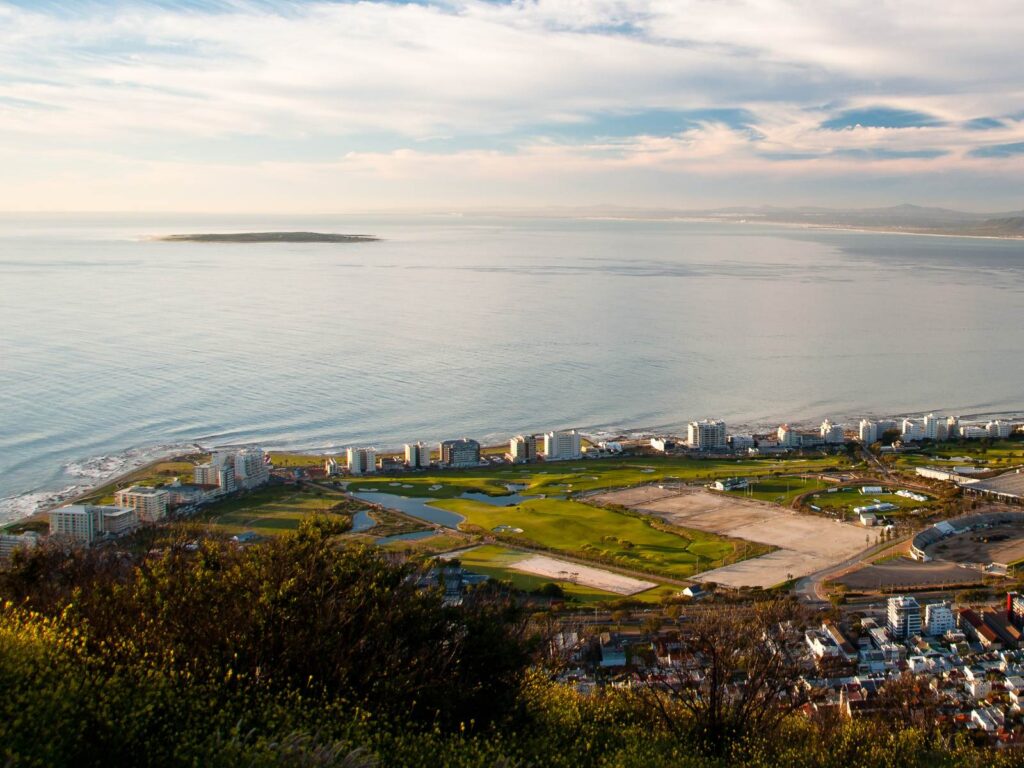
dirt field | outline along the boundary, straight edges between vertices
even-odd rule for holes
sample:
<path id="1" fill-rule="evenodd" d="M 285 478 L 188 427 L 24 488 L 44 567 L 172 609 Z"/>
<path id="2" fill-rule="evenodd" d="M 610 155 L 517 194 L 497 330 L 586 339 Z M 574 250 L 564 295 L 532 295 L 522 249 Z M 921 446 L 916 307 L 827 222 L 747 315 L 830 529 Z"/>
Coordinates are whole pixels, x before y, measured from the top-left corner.
<path id="1" fill-rule="evenodd" d="M 550 578 L 554 580 L 571 580 L 581 585 L 621 595 L 630 595 L 645 591 L 658 585 L 653 583 L 582 565 L 545 556 L 533 556 L 512 564 L 511 569 L 521 572 Z"/>
<path id="2" fill-rule="evenodd" d="M 981 572 L 974 569 L 961 567 L 952 563 L 932 562 L 925 563 L 905 559 L 891 562 L 868 566 L 840 577 L 836 581 L 855 590 L 875 590 L 886 587 L 915 587 L 952 584 L 981 583 L 983 576 Z"/>
<path id="3" fill-rule="evenodd" d="M 656 485 L 648 486 L 640 486 L 604 493 L 590 497 L 585 500 L 603 504 L 614 504 L 629 507 L 635 507 L 667 497 L 679 494 L 678 489 L 662 488 Z"/>
<path id="4" fill-rule="evenodd" d="M 1024 526 L 1002 526 L 982 531 L 969 532 L 940 541 L 927 548 L 926 553 L 934 559 L 955 562 L 987 563 L 996 562 L 1005 564 L 1024 558 Z"/>
<path id="5" fill-rule="evenodd" d="M 777 552 L 704 573 L 698 579 L 735 587 L 744 586 L 770 587 L 788 580 L 813 573 L 832 564 L 842 562 L 865 548 L 874 538 L 867 529 L 814 516 L 798 514 L 771 504 L 738 498 L 703 490 L 680 491 L 654 488 L 645 496 L 637 492 L 645 489 L 631 489 L 605 494 L 593 500 L 606 503 L 624 504 L 640 511 L 655 515 L 673 524 L 780 547 Z"/>

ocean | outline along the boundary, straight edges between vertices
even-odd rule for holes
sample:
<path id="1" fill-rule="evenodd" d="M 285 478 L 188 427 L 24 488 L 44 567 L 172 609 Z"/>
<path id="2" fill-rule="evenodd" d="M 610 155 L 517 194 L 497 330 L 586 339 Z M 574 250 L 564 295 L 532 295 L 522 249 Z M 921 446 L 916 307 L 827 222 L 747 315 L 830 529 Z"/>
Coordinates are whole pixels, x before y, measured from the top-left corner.
<path id="1" fill-rule="evenodd" d="M 934 411 L 980 418 L 1024 411 L 1024 242 L 805 229 L 744 223 L 504 218 L 473 216 L 346 216 L 326 217 L 7 215 L 0 217 L 0 521 L 28 515 L 55 495 L 97 482 L 158 454 L 188 447 L 259 443 L 267 447 L 336 451 L 355 444 L 387 448 L 409 441 L 469 436 L 488 442 L 521 432 L 574 426 L 591 433 L 680 430 L 689 420 L 715 416 L 743 428 Z M 226 244 L 153 241 L 152 236 L 175 233 L 304 230 L 378 235 L 381 242 L 345 244 Z"/>

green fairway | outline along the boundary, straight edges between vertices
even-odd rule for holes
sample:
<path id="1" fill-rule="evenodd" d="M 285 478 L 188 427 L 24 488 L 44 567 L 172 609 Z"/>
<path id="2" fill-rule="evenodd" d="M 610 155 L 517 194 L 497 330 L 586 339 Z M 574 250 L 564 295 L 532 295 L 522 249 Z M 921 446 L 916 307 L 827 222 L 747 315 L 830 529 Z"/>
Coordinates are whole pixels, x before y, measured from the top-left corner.
<path id="1" fill-rule="evenodd" d="M 699 557 L 701 571 L 747 556 L 763 554 L 767 548 L 694 530 L 679 535 L 654 528 L 649 520 L 618 513 L 612 510 L 563 499 L 531 499 L 515 506 L 499 506 L 467 499 L 452 499 L 433 502 L 435 506 L 463 515 L 467 521 L 460 527 L 477 526 L 487 533 L 502 525 L 523 529 L 523 534 L 509 534 L 545 547 L 579 556 L 595 562 L 683 578 L 695 573 Z"/>
<path id="2" fill-rule="evenodd" d="M 518 572 L 510 569 L 510 565 L 529 556 L 530 554 L 496 545 L 483 545 L 458 554 L 458 559 L 467 570 L 502 580 L 509 581 L 517 588 L 529 591 L 537 589 L 553 580 L 544 577 Z M 557 581 L 567 595 L 583 603 L 620 600 L 623 596 L 566 581 Z M 630 599 L 655 602 L 678 593 L 679 588 L 669 585 L 662 585 L 633 596 Z"/>
<path id="3" fill-rule="evenodd" d="M 1024 440 L 991 440 L 947 441 L 923 445 L 919 453 L 899 454 L 894 457 L 895 467 L 911 469 L 916 467 L 929 465 L 946 466 L 969 464 L 994 468 L 1013 466 L 1024 464 Z"/>
<path id="4" fill-rule="evenodd" d="M 806 459 L 717 459 L 646 457 L 623 459 L 584 460 L 523 465 L 503 465 L 476 469 L 415 472 L 405 473 L 397 477 L 362 477 L 351 481 L 350 490 L 369 489 L 405 496 L 441 498 L 456 498 L 467 492 L 478 492 L 496 496 L 511 494 L 508 483 L 525 486 L 519 493 L 527 495 L 557 495 L 665 481 L 706 481 L 733 476 L 749 477 L 775 474 L 809 473 L 848 467 L 850 461 L 844 456 L 829 456 Z"/>
<path id="5" fill-rule="evenodd" d="M 303 518 L 314 513 L 328 514 L 340 504 L 347 512 L 357 505 L 345 497 L 332 495 L 316 490 L 300 489 L 293 486 L 268 486 L 209 506 L 202 511 L 200 518 L 228 533 L 233 534 L 249 531 L 268 536 L 296 529 Z"/>

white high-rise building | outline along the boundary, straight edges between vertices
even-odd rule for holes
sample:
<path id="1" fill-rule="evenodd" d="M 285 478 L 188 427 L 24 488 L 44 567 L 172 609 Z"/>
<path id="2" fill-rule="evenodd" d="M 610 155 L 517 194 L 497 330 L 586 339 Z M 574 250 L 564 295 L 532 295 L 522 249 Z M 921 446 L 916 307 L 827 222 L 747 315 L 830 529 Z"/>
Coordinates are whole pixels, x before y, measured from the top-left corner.
<path id="1" fill-rule="evenodd" d="M 944 603 L 932 603 L 925 606 L 925 633 L 932 636 L 940 636 L 955 629 L 955 620 L 952 612 L 948 604 Z"/>
<path id="2" fill-rule="evenodd" d="M 873 421 L 866 419 L 862 419 L 859 424 L 859 429 L 858 433 L 860 442 L 865 445 L 870 445 L 876 442 L 879 438 L 878 425 Z"/>
<path id="3" fill-rule="evenodd" d="M 567 431 L 552 431 L 544 434 L 544 452 L 546 460 L 550 461 L 561 460 L 573 460 L 581 458 L 581 437 L 575 429 Z"/>
<path id="4" fill-rule="evenodd" d="M 920 606 L 914 597 L 899 596 L 888 599 L 887 622 L 887 628 L 891 637 L 895 639 L 905 639 L 921 633 L 921 615 Z"/>
<path id="5" fill-rule="evenodd" d="M 518 435 L 510 439 L 509 454 L 509 459 L 514 463 L 527 463 L 535 461 L 537 457 L 537 440 L 535 436 L 531 435 Z"/>
<path id="6" fill-rule="evenodd" d="M 800 445 L 800 436 L 787 424 L 783 424 L 778 427 L 777 432 L 777 437 L 779 446 L 787 448 L 792 448 Z"/>
<path id="7" fill-rule="evenodd" d="M 347 448 L 347 461 L 349 473 L 353 475 L 362 475 L 376 472 L 376 449 L 372 448 Z"/>
<path id="8" fill-rule="evenodd" d="M 989 437 L 996 438 L 1007 438 L 1011 434 L 1012 428 L 1012 424 L 1009 422 L 998 420 L 987 422 L 986 429 Z"/>
<path id="9" fill-rule="evenodd" d="M 134 509 L 117 506 L 79 505 L 68 505 L 51 511 L 49 515 L 50 534 L 67 538 L 78 543 L 89 545 L 102 534 L 120 535 L 131 531 L 138 526 L 138 518 Z"/>
<path id="10" fill-rule="evenodd" d="M 426 468 L 430 466 L 431 462 L 431 449 L 427 444 L 420 442 L 413 444 L 405 444 L 404 449 L 405 465 L 410 468 Z"/>
<path id="11" fill-rule="evenodd" d="M 950 439 L 954 439 L 960 437 L 959 418 L 956 416 L 951 416 L 946 419 L 947 431 L 947 437 Z"/>
<path id="12" fill-rule="evenodd" d="M 688 446 L 694 450 L 725 450 L 727 445 L 726 423 L 720 420 L 705 419 L 701 421 L 690 422 L 688 426 Z"/>
<path id="13" fill-rule="evenodd" d="M 905 442 L 911 442 L 923 440 L 924 432 L 922 425 L 918 422 L 909 418 L 905 418 L 902 423 L 901 428 L 901 439 Z"/>
<path id="14" fill-rule="evenodd" d="M 940 432 L 940 427 L 945 425 L 945 421 L 941 416 L 937 416 L 933 413 L 929 413 L 924 417 L 923 424 L 923 433 L 922 435 L 924 439 L 936 440 L 941 439 Z"/>
<path id="15" fill-rule="evenodd" d="M 270 469 L 266 462 L 265 454 L 262 449 L 255 447 L 234 451 L 217 451 L 212 454 L 209 463 L 194 467 L 194 480 L 196 484 L 218 486 L 221 493 L 226 494 L 239 489 L 251 489 L 264 484 L 269 480 Z"/>
<path id="16" fill-rule="evenodd" d="M 240 489 L 249 489 L 264 485 L 270 478 L 270 469 L 267 463 L 264 451 L 259 448 L 246 448 L 234 453 L 232 457 L 236 484 Z"/>
<path id="17" fill-rule="evenodd" d="M 820 427 L 820 437 L 828 444 L 840 444 L 845 442 L 844 432 L 842 426 L 838 424 L 833 424 L 827 417 L 822 423 Z"/>
<path id="18" fill-rule="evenodd" d="M 129 488 L 120 490 L 115 493 L 115 502 L 118 506 L 134 509 L 140 522 L 154 523 L 166 518 L 169 492 L 160 488 L 154 488 L 143 486 L 134 486 Z"/>

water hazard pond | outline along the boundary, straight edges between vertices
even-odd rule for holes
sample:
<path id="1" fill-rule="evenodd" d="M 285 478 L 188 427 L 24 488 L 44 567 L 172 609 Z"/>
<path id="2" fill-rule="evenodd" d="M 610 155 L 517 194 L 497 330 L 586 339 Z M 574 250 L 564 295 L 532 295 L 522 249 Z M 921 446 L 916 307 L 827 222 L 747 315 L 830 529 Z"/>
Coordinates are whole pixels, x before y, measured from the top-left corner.
<path id="1" fill-rule="evenodd" d="M 379 492 L 350 491 L 351 495 L 357 499 L 391 508 L 425 521 L 449 528 L 457 528 L 459 524 L 465 521 L 464 516 L 432 506 L 428 503 L 436 500 L 432 498 L 415 498 Z M 490 496 L 483 493 L 465 492 L 459 498 L 500 506 L 516 505 L 532 497 L 525 497 L 518 494 L 512 494 L 500 496 Z M 356 530 L 357 520 L 362 513 L 358 513 L 353 522 L 353 530 Z"/>

